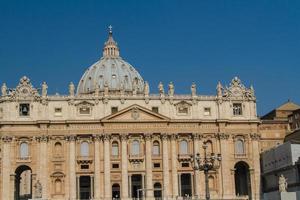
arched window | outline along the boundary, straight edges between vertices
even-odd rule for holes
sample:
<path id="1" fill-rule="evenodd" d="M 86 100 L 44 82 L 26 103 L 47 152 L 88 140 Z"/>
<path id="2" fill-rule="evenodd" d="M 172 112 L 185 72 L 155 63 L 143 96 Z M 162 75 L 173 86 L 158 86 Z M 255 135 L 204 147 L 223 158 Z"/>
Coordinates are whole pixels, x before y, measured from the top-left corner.
<path id="1" fill-rule="evenodd" d="M 186 140 L 182 140 L 180 143 L 180 154 L 184 155 L 187 154 L 188 154 L 188 142 Z"/>
<path id="2" fill-rule="evenodd" d="M 54 153 L 56 157 L 58 157 L 62 156 L 62 144 L 60 142 L 56 142 L 54 148 Z"/>
<path id="3" fill-rule="evenodd" d="M 27 158 L 29 155 L 29 151 L 28 144 L 26 142 L 22 142 L 20 145 L 20 157 L 23 158 Z"/>
<path id="4" fill-rule="evenodd" d="M 55 192 L 56 194 L 60 194 L 62 191 L 62 181 L 60 179 L 56 179 L 55 182 Z"/>
<path id="5" fill-rule="evenodd" d="M 118 142 L 114 141 L 113 143 L 112 141 L 112 156 L 118 156 L 119 154 L 119 147 Z"/>
<path id="6" fill-rule="evenodd" d="M 245 154 L 244 143 L 245 142 L 241 139 L 237 139 L 235 142 L 235 152 L 237 155 L 241 155 Z"/>
<path id="7" fill-rule="evenodd" d="M 153 144 L 153 150 L 152 148 L 153 152 L 152 151 L 153 155 L 157 156 L 160 155 L 160 145 L 158 141 L 154 141 Z"/>
<path id="8" fill-rule="evenodd" d="M 132 155 L 139 155 L 140 153 L 140 144 L 138 140 L 134 140 L 132 143 L 132 147 L 131 152 Z"/>
<path id="9" fill-rule="evenodd" d="M 89 143 L 87 142 L 82 142 L 81 145 L 80 152 L 81 156 L 85 156 L 83 157 L 88 156 L 89 156 Z"/>

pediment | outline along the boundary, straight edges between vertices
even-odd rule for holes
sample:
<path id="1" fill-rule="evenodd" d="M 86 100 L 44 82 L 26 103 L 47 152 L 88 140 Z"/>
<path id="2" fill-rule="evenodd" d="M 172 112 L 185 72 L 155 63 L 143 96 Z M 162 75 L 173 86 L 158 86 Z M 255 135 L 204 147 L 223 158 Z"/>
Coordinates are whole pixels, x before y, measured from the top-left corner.
<path id="1" fill-rule="evenodd" d="M 110 115 L 106 117 L 101 120 L 103 122 L 165 122 L 170 120 L 169 118 L 160 114 L 154 112 L 148 109 L 135 104 L 135 105 L 130 106 L 114 114 Z"/>

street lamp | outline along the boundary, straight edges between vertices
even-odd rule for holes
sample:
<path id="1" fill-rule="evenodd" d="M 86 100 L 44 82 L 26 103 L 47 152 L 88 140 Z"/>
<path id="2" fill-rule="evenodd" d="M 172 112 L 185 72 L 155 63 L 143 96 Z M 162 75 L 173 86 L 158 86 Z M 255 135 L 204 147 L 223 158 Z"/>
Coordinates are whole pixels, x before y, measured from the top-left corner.
<path id="1" fill-rule="evenodd" d="M 195 170 L 204 171 L 205 177 L 206 195 L 206 200 L 210 200 L 210 195 L 208 179 L 208 174 L 210 170 L 214 170 L 219 168 L 220 165 L 219 164 L 221 160 L 221 154 L 214 155 L 216 154 L 212 153 L 209 156 L 207 153 L 207 144 L 203 142 L 204 156 L 203 158 L 200 157 L 200 153 L 197 153 L 195 156 L 191 155 L 191 160 L 194 164 L 193 169 Z M 216 162 L 217 161 L 219 162 Z"/>

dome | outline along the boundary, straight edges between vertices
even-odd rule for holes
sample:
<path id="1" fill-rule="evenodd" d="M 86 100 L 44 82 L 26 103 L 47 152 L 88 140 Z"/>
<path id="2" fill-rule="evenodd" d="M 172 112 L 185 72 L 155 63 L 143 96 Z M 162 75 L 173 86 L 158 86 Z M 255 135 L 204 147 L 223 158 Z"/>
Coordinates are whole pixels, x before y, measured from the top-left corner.
<path id="1" fill-rule="evenodd" d="M 77 94 L 89 94 L 94 93 L 98 83 L 98 85 L 100 92 L 104 91 L 106 85 L 110 94 L 118 94 L 122 90 L 125 92 L 123 93 L 132 94 L 134 90 L 137 94 L 143 93 L 144 87 L 144 81 L 140 74 L 136 71 L 134 67 L 122 59 L 119 55 L 119 49 L 116 42 L 113 40 L 111 27 L 110 26 L 108 42 L 105 42 L 103 53 L 103 57 L 98 61 L 88 68 L 80 80 L 78 86 L 77 90 Z"/>

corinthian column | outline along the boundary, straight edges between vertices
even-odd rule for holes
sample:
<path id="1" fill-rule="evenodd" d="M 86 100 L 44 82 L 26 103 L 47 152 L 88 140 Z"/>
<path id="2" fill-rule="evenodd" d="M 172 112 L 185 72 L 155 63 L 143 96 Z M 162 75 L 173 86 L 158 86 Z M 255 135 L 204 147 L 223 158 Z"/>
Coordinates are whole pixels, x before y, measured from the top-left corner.
<path id="1" fill-rule="evenodd" d="M 251 183 L 253 186 L 251 186 L 252 189 L 253 199 L 258 200 L 260 199 L 260 178 L 261 174 L 260 169 L 260 163 L 258 157 L 259 159 L 259 152 L 260 154 L 259 145 L 260 135 L 256 133 L 251 133 L 253 134 L 250 134 L 252 145 L 252 155 L 254 159 L 255 157 L 253 164 L 253 171 L 251 179 L 252 180 Z M 255 184 L 252 184 L 253 183 Z"/>
<path id="2" fill-rule="evenodd" d="M 221 152 L 220 152 L 222 156 L 221 169 L 223 180 L 222 179 L 223 189 L 223 198 L 231 198 L 234 196 L 232 188 L 234 187 L 232 183 L 231 177 L 230 162 L 230 153 L 228 150 L 229 145 L 228 142 L 229 135 L 224 133 L 219 133 L 217 136 L 217 137 L 220 141 L 220 148 Z"/>
<path id="3" fill-rule="evenodd" d="M 48 160 L 47 162 L 48 154 L 47 146 L 48 140 L 48 136 L 42 136 L 38 138 L 38 140 L 40 144 L 40 173 L 39 178 L 43 188 L 42 193 L 42 198 L 47 199 L 48 197 L 48 193 L 47 195 L 48 189 L 48 179 L 49 181 L 48 172 Z"/>
<path id="4" fill-rule="evenodd" d="M 178 182 L 177 165 L 177 156 L 176 143 L 177 135 L 175 134 L 174 133 L 171 137 L 171 154 L 172 170 L 172 186 L 173 198 L 176 198 L 178 195 Z"/>
<path id="5" fill-rule="evenodd" d="M 95 149 L 94 156 L 95 165 L 94 182 L 94 196 L 95 200 L 99 200 L 100 198 L 100 144 L 101 136 L 99 135 L 95 135 L 94 138 L 94 151 Z"/>
<path id="6" fill-rule="evenodd" d="M 199 170 L 194 170 L 195 176 L 194 175 L 195 180 L 194 183 L 194 187 L 195 195 L 199 197 L 200 193 L 199 190 L 200 192 L 200 175 Z M 199 147 L 199 142 L 200 136 L 199 134 L 195 134 L 193 135 L 194 149 L 194 155 L 197 155 L 195 154 L 200 153 L 199 150 L 200 150 Z"/>
<path id="7" fill-rule="evenodd" d="M 122 192 L 121 199 L 128 199 L 128 166 L 127 149 L 127 135 L 123 134 L 125 135 L 121 135 L 121 159 L 122 169 L 121 167 L 122 173 L 122 186 L 121 190 Z"/>
<path id="8" fill-rule="evenodd" d="M 76 163 L 76 145 L 75 140 L 76 142 L 76 136 L 74 135 L 70 135 L 72 136 L 67 137 L 67 139 L 69 142 L 69 196 L 70 200 L 76 200 Z"/>
<path id="9" fill-rule="evenodd" d="M 6 199 L 10 200 L 10 194 L 15 192 L 10 188 L 10 174 L 11 166 L 10 159 L 10 155 L 11 149 L 10 151 L 10 146 L 12 139 L 12 137 L 8 136 L 3 136 L 2 139 L 2 170 L 1 168 L 2 176 L 2 190 L 1 199 Z"/>
<path id="10" fill-rule="evenodd" d="M 166 200 L 169 196 L 170 195 L 169 190 L 169 163 L 168 146 L 168 136 L 167 134 L 163 134 L 162 137 L 163 155 L 163 189 L 164 197 Z"/>
<path id="11" fill-rule="evenodd" d="M 146 164 L 145 162 L 146 166 L 146 197 L 147 199 L 151 199 L 153 196 L 153 191 L 152 174 L 152 151 L 151 138 L 151 134 L 146 134 L 145 136 L 146 150 L 145 148 L 146 154 L 146 160 L 145 158 Z"/>
<path id="12" fill-rule="evenodd" d="M 111 198 L 112 194 L 111 193 L 111 188 L 110 165 L 110 137 L 109 135 L 105 135 L 103 136 L 104 142 L 104 195 L 106 200 L 112 199 Z"/>

